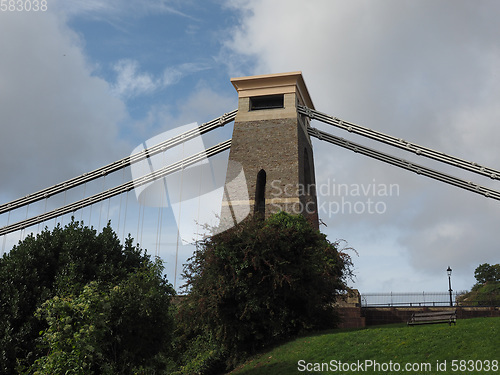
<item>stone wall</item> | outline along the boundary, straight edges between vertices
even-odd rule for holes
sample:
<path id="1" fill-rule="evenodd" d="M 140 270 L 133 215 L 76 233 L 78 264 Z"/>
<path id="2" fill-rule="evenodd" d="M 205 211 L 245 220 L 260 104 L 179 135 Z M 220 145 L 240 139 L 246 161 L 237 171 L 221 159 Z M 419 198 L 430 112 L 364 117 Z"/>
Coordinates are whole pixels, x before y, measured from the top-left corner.
<path id="1" fill-rule="evenodd" d="M 315 190 L 311 190 L 310 194 L 303 189 L 308 184 L 315 185 L 313 155 L 310 141 L 297 117 L 247 121 L 236 121 L 234 126 L 233 135 L 229 158 L 230 162 L 238 162 L 244 171 L 246 186 L 230 184 L 238 170 L 233 172 L 228 169 L 226 180 L 227 196 L 239 196 L 237 189 L 247 189 L 249 201 L 223 202 L 221 218 L 228 216 L 229 205 L 246 205 L 253 214 L 257 184 L 257 175 L 263 169 L 266 175 L 265 196 L 265 217 L 282 210 L 294 214 L 303 214 L 310 219 L 314 226 L 318 228 L 317 204 Z M 306 179 L 304 175 L 307 170 L 310 174 Z M 310 209 L 311 213 L 304 212 L 306 207 Z"/>
<path id="2" fill-rule="evenodd" d="M 362 315 L 361 302 L 359 291 L 355 289 L 351 289 L 347 295 L 339 299 L 336 304 L 337 310 L 339 313 L 341 321 L 338 328 L 362 328 L 366 326 L 366 318 Z"/>
<path id="3" fill-rule="evenodd" d="M 413 313 L 438 311 L 457 310 L 457 319 L 466 319 L 480 317 L 500 317 L 500 307 L 469 307 L 457 306 L 455 307 L 366 307 L 362 308 L 362 316 L 365 317 L 367 326 L 397 323 L 405 323 L 409 320 Z"/>

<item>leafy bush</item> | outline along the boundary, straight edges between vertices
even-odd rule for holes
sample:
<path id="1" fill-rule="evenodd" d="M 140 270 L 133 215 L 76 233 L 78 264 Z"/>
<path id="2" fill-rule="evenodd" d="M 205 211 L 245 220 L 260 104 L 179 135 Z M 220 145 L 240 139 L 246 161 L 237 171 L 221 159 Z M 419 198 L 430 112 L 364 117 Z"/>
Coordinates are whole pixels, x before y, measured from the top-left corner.
<path id="1" fill-rule="evenodd" d="M 339 292 L 346 289 L 345 280 L 350 274 L 350 257 L 338 250 L 338 243 L 331 243 L 303 217 L 280 212 L 265 220 L 254 217 L 227 231 L 205 239 L 199 243 L 194 255 L 185 267 L 184 276 L 187 281 L 185 288 L 189 292 L 180 305 L 178 317 L 181 333 L 187 341 L 203 336 L 206 344 L 215 343 L 219 354 L 226 356 L 228 365 L 232 365 L 245 356 L 273 343 L 304 331 L 334 327 L 339 320 L 333 305 Z"/>
<path id="2" fill-rule="evenodd" d="M 100 233 L 77 222 L 73 221 L 64 227 L 58 226 L 51 231 L 46 229 L 36 236 L 30 235 L 0 259 L 0 335 L 0 374 L 14 374 L 18 366 L 29 367 L 38 358 L 45 354 L 37 345 L 40 331 L 48 329 L 48 322 L 35 317 L 35 312 L 46 301 L 58 296 L 62 298 L 78 298 L 88 283 L 94 281 L 102 285 L 117 285 L 130 278 L 130 274 L 150 263 L 150 257 L 142 252 L 138 247 L 133 246 L 131 237 L 122 245 L 109 224 Z M 54 308 L 63 308 L 56 304 Z"/>
<path id="3" fill-rule="evenodd" d="M 90 282 L 78 296 L 55 297 L 45 302 L 37 311 L 37 316 L 46 320 L 49 326 L 42 334 L 43 345 L 48 354 L 37 360 L 31 370 L 35 374 L 133 374 L 140 369 L 153 371 L 164 370 L 168 363 L 163 363 L 155 357 L 168 351 L 172 332 L 172 316 L 168 314 L 171 298 L 174 293 L 173 288 L 163 279 L 161 262 L 147 264 L 115 286 L 103 286 L 96 282 Z"/>
<path id="4" fill-rule="evenodd" d="M 197 333 L 197 335 L 188 338 L 181 334 L 174 343 L 180 344 L 176 353 L 176 358 L 177 362 L 180 366 L 176 372 L 171 375 L 184 375 L 203 374 L 203 375 L 223 373 L 226 368 L 224 358 L 224 353 L 217 344 L 210 339 L 210 335 Z M 186 332 L 185 327 L 176 332 Z M 192 331 L 188 327 L 188 331 Z"/>

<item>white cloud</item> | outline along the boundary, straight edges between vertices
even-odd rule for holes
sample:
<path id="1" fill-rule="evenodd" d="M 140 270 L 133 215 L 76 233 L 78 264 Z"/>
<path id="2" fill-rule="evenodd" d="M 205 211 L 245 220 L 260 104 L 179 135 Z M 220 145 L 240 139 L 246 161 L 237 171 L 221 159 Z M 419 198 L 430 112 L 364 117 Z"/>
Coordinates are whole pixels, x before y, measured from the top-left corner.
<path id="1" fill-rule="evenodd" d="M 241 24 L 232 31 L 223 54 L 233 74 L 244 75 L 302 70 L 317 110 L 454 155 L 499 169 L 498 159 L 500 83 L 499 65 L 500 43 L 495 25 L 500 6 L 498 2 L 485 0 L 473 3 L 466 1 L 347 1 L 321 0 L 306 2 L 297 0 L 227 1 L 227 5 L 240 11 Z M 461 279 L 460 289 L 471 288 L 473 266 L 486 262 L 496 262 L 498 251 L 494 224 L 500 221 L 500 203 L 366 158 L 314 140 L 317 178 L 319 182 L 334 178 L 338 183 L 357 184 L 376 182 L 400 185 L 400 196 L 383 199 L 389 209 L 385 215 L 333 215 L 322 218 L 328 225 L 327 232 L 332 238 L 342 237 L 357 245 L 361 257 L 370 257 L 389 235 L 392 239 L 391 251 L 407 274 L 422 275 L 421 285 L 413 285 L 409 275 L 407 288 L 444 289 L 437 286 L 449 262 Z M 499 183 L 431 162 L 368 140 L 351 136 L 326 125 L 312 124 L 363 144 L 500 189 Z M 361 262 L 365 291 L 381 290 L 369 281 L 391 277 L 382 262 Z M 335 201 L 332 196 L 322 200 Z"/>
<path id="2" fill-rule="evenodd" d="M 127 112 L 123 103 L 109 94 L 110 89 L 108 83 L 94 75 L 82 51 L 82 43 L 78 36 L 50 11 L 45 14 L 2 12 L 0 16 L 0 48 L 2 55 L 0 62 L 0 122 L 1 126 L 0 149 L 0 170 L 2 174 L 1 196 L 12 199 L 75 176 L 127 154 L 130 149 L 119 138 L 119 124 L 127 119 Z"/>
<path id="3" fill-rule="evenodd" d="M 124 59 L 117 62 L 113 67 L 117 75 L 116 80 L 112 87 L 112 93 L 117 96 L 123 98 L 132 98 L 137 96 L 151 94 L 159 90 L 164 89 L 179 82 L 184 77 L 193 73 L 210 68 L 202 63 L 185 63 L 178 66 L 169 67 L 165 68 L 162 74 L 157 76 L 147 72 L 141 72 L 139 62 L 129 59 Z"/>
<path id="4" fill-rule="evenodd" d="M 153 92 L 160 87 L 162 82 L 154 78 L 151 74 L 138 72 L 139 66 L 138 61 L 129 60 L 121 60 L 115 64 L 113 68 L 117 74 L 117 79 L 115 84 L 112 89 L 112 92 L 119 97 L 130 97 Z"/>

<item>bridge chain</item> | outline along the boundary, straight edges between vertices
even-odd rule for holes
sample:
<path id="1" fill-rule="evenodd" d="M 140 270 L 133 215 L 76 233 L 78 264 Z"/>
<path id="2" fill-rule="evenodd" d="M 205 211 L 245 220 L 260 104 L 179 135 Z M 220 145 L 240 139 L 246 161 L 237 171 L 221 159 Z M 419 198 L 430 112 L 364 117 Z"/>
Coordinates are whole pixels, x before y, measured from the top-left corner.
<path id="1" fill-rule="evenodd" d="M 373 149 L 333 135 L 311 127 L 308 130 L 308 134 L 322 140 L 378 160 L 388 163 L 424 176 L 432 178 L 481 195 L 498 200 L 500 200 L 500 192 L 447 174 L 435 170 L 379 151 Z"/>
<path id="2" fill-rule="evenodd" d="M 181 170 L 200 161 L 229 149 L 231 144 L 231 140 L 227 140 L 198 153 L 143 176 L 128 182 L 78 201 L 40 215 L 15 223 L 0 228 L 0 236 L 26 228 L 31 226 L 75 211 L 115 196 L 129 191 L 139 186 L 149 183 L 173 173 Z"/>
<path id="3" fill-rule="evenodd" d="M 234 110 L 199 126 L 137 153 L 114 162 L 66 181 L 57 184 L 13 201 L 0 205 L 0 214 L 22 207 L 65 191 L 114 172 L 157 154 L 191 139 L 208 132 L 233 121 L 236 116 L 237 110 Z"/>
<path id="4" fill-rule="evenodd" d="M 455 157 L 405 140 L 400 138 L 395 137 L 334 117 L 304 106 L 298 105 L 298 111 L 299 113 L 313 119 L 326 123 L 355 134 L 361 135 L 366 137 L 416 154 L 416 155 L 423 156 L 466 170 L 488 177 L 492 179 L 500 180 L 500 170 L 495 169 L 482 166 L 476 163 Z"/>

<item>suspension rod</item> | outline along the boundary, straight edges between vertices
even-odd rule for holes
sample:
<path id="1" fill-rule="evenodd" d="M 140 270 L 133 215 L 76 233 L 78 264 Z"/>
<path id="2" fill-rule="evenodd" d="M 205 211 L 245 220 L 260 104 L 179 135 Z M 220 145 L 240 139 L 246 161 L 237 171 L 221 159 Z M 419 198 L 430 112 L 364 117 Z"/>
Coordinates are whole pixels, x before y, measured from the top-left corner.
<path id="1" fill-rule="evenodd" d="M 353 133 L 364 136 L 377 141 L 423 156 L 463 169 L 494 179 L 500 180 L 500 170 L 485 167 L 473 162 L 468 161 L 410 142 L 349 122 L 340 119 L 309 108 L 298 105 L 298 112 L 312 119 L 315 119 L 328 124 Z"/>
<path id="2" fill-rule="evenodd" d="M 26 228 L 31 226 L 75 211 L 131 190 L 139 186 L 149 183 L 173 173 L 181 170 L 200 161 L 229 149 L 231 144 L 231 140 L 227 140 L 198 153 L 143 176 L 128 182 L 89 197 L 37 216 L 8 225 L 0 228 L 0 236 Z"/>
<path id="3" fill-rule="evenodd" d="M 399 167 L 452 185 L 493 199 L 500 200 L 500 192 L 453 176 L 448 175 L 430 168 L 401 159 L 393 156 L 367 147 L 347 140 L 319 130 L 315 128 L 308 128 L 308 134 L 317 138 L 325 141 L 361 154 Z"/>
<path id="4" fill-rule="evenodd" d="M 119 170 L 137 162 L 157 154 L 191 139 L 201 134 L 204 134 L 216 128 L 224 125 L 234 120 L 236 116 L 237 110 L 234 110 L 199 126 L 155 145 L 142 151 L 81 175 L 31 194 L 25 196 L 4 204 L 0 205 L 0 214 L 22 207 L 65 191 Z"/>

